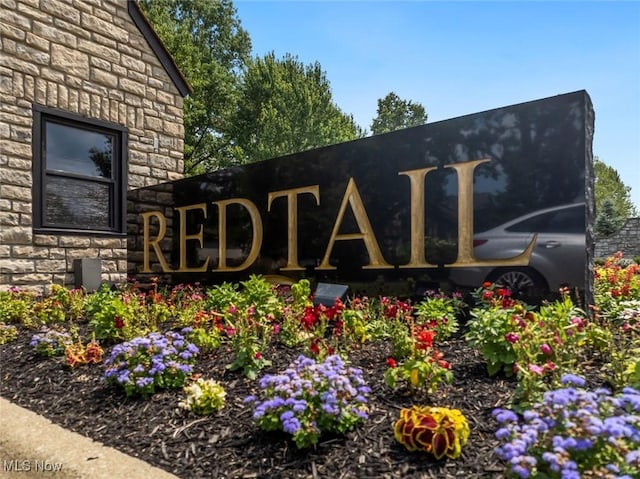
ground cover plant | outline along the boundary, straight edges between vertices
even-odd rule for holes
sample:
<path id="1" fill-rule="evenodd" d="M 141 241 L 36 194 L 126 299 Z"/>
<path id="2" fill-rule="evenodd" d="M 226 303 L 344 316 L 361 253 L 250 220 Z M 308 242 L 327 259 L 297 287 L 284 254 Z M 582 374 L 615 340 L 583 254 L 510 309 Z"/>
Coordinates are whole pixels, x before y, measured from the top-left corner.
<path id="1" fill-rule="evenodd" d="M 133 283 L 91 294 L 56 287 L 51 296 L 42 299 L 15 288 L 0 294 L 0 333 L 1 395 L 72 429 L 184 477 L 536 477 L 637 477 L 640 440 L 640 267 L 617 255 L 595 268 L 595 304 L 581 309 L 568 290 L 536 309 L 511 296 L 508 290 L 486 283 L 466 305 L 458 294 L 433 291 L 413 303 L 391 297 L 354 297 L 330 306 L 314 305 L 308 281 L 278 289 L 257 275 L 240 284 L 224 284 L 208 289 L 195 284 L 164 288 L 155 283 L 145 290 Z M 587 432 L 601 439 L 579 440 Z"/>

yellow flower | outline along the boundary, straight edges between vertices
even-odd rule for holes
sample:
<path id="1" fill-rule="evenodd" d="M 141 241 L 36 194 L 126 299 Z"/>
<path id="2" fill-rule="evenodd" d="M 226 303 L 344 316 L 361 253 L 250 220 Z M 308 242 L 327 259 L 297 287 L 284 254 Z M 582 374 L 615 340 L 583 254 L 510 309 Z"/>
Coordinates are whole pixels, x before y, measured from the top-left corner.
<path id="1" fill-rule="evenodd" d="M 453 459 L 460 456 L 462 448 L 466 443 L 470 434 L 470 429 L 465 417 L 459 410 L 440 407 L 417 406 L 410 408 L 403 408 L 400 412 L 400 417 L 394 426 L 394 436 L 397 441 L 402 444 L 410 451 L 422 450 L 434 455 L 438 460 L 445 456 Z"/>

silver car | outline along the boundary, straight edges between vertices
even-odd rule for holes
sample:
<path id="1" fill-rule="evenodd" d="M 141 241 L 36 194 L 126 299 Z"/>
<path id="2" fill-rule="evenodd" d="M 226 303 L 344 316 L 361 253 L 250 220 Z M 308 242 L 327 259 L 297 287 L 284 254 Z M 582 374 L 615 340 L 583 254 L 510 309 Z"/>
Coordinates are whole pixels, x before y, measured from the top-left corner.
<path id="1" fill-rule="evenodd" d="M 492 229 L 474 235 L 474 254 L 477 259 L 485 260 L 510 258 L 519 255 L 525 250 L 536 232 L 537 241 L 527 267 L 467 267 L 450 269 L 449 279 L 458 286 L 477 288 L 487 281 L 509 288 L 512 292 L 535 296 L 557 290 L 564 286 L 584 288 L 585 284 L 586 250 L 585 227 L 586 223 L 585 203 L 576 203 L 539 210 L 517 218 Z"/>

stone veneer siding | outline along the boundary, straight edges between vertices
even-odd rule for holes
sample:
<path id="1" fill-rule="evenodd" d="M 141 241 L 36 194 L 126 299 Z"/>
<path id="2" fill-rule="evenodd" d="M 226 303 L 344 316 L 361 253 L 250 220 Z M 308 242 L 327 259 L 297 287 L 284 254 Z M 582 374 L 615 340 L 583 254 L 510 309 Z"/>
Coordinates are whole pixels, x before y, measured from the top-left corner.
<path id="1" fill-rule="evenodd" d="M 640 218 L 629 218 L 625 224 L 618 232 L 606 237 L 597 237 L 595 241 L 595 258 L 605 258 L 611 256 L 619 251 L 623 253 L 624 258 L 633 259 L 640 256 Z"/>
<path id="2" fill-rule="evenodd" d="M 34 234 L 32 228 L 32 186 L 33 182 L 32 155 L 32 107 L 34 103 L 126 126 L 128 130 L 128 190 L 181 178 L 183 170 L 183 98 L 128 12 L 126 0 L 0 0 L 0 290 L 12 285 L 43 292 L 53 283 L 74 285 L 73 260 L 79 258 L 100 258 L 102 262 L 102 279 L 111 282 L 124 281 L 127 270 L 127 241 L 125 236 L 57 234 Z"/>

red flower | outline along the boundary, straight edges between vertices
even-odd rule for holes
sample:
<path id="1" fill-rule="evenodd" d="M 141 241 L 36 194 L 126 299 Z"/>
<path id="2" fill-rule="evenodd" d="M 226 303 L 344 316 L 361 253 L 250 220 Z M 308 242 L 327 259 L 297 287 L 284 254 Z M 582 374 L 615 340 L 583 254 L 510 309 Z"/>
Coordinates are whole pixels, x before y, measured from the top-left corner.
<path id="1" fill-rule="evenodd" d="M 320 353 L 320 349 L 317 338 L 316 340 L 313 341 L 309 349 L 315 355 L 319 355 Z"/>
<path id="2" fill-rule="evenodd" d="M 418 343 L 416 346 L 418 350 L 419 349 L 426 350 L 432 347 L 433 341 L 436 334 L 435 332 L 427 329 L 423 329 L 418 331 L 416 335 L 416 339 Z"/>
<path id="3" fill-rule="evenodd" d="M 397 315 L 398 309 L 396 305 L 385 305 L 384 312 L 385 317 L 389 319 L 394 319 Z"/>
<path id="4" fill-rule="evenodd" d="M 317 320 L 316 310 L 313 307 L 309 306 L 305 308 L 305 311 L 303 317 L 301 320 L 303 326 L 307 329 L 311 329 Z"/>
<path id="5" fill-rule="evenodd" d="M 449 362 L 444 360 L 438 360 L 437 362 L 439 366 L 446 369 L 450 369 L 450 365 L 451 366 Z"/>
<path id="6" fill-rule="evenodd" d="M 394 358 L 390 357 L 388 357 L 386 361 L 387 365 L 391 368 L 393 368 L 397 367 L 397 364 Z"/>
<path id="7" fill-rule="evenodd" d="M 508 297 L 503 297 L 501 302 L 501 306 L 503 309 L 507 309 L 511 307 L 515 304 L 515 301 L 512 299 Z"/>
<path id="8" fill-rule="evenodd" d="M 118 316 L 115 316 L 114 319 L 114 323 L 116 328 L 118 329 L 122 329 L 124 325 L 124 321 Z"/>
<path id="9" fill-rule="evenodd" d="M 254 359 L 258 360 L 262 358 L 262 353 L 258 351 L 254 355 Z"/>
<path id="10" fill-rule="evenodd" d="M 498 288 L 496 292 L 498 296 L 499 296 L 504 298 L 512 296 L 509 290 L 505 288 Z"/>

